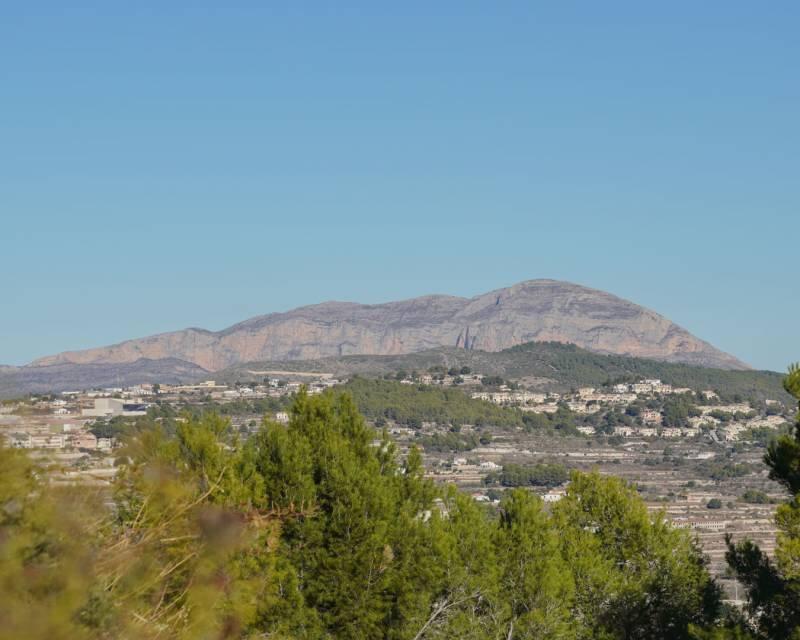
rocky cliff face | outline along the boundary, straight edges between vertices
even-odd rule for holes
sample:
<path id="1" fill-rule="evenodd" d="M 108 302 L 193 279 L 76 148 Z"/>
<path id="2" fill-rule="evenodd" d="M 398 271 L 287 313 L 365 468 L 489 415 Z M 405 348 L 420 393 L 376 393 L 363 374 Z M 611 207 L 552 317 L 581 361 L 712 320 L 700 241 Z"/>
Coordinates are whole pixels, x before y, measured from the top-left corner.
<path id="1" fill-rule="evenodd" d="M 403 354 L 446 345 L 493 352 L 530 341 L 568 342 L 598 353 L 617 354 L 733 369 L 748 368 L 744 363 L 697 338 L 659 314 L 607 293 L 568 283 L 535 279 L 468 299 L 436 295 L 377 305 L 331 302 L 253 318 L 219 332 L 190 329 L 125 342 L 112 346 L 60 354 L 35 361 L 32 366 L 61 364 L 122 363 L 146 359 L 178 358 L 212 372 L 244 361 L 309 359 L 354 354 Z"/>

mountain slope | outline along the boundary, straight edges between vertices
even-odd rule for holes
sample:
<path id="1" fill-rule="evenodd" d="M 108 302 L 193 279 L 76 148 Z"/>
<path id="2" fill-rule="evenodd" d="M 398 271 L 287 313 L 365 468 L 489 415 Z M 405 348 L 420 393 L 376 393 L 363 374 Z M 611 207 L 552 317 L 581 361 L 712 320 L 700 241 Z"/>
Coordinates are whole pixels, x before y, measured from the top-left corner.
<path id="1" fill-rule="evenodd" d="M 33 366 L 0 368 L 0 398 L 16 397 L 31 393 L 44 393 L 112 386 L 127 386 L 144 383 L 160 383 L 173 384 L 207 377 L 209 372 L 194 364 L 171 358 L 153 360 L 143 359 L 127 363 L 97 363 L 83 364 L 61 363 L 43 366 Z"/>
<path id="2" fill-rule="evenodd" d="M 494 351 L 533 341 L 567 342 L 598 353 L 616 354 L 733 369 L 746 369 L 747 365 L 694 336 L 657 313 L 607 293 L 569 283 L 547 280 L 533 280 L 470 298 L 436 295 L 376 305 L 330 302 L 253 318 L 216 333 L 192 328 L 89 350 L 67 352 L 35 361 L 31 366 L 47 366 L 56 364 L 127 363 L 142 359 L 177 358 L 213 372 L 243 362 L 262 360 L 297 360 L 356 354 L 404 354 L 445 346 Z"/>
<path id="3" fill-rule="evenodd" d="M 446 369 L 469 367 L 471 372 L 520 381 L 527 387 L 560 392 L 583 386 L 599 386 L 610 381 L 625 379 L 632 381 L 654 377 L 677 387 L 688 387 L 695 390 L 715 389 L 727 396 L 738 394 L 748 398 L 775 399 L 790 403 L 791 399 L 782 387 L 783 374 L 768 371 L 730 370 L 623 356 L 596 354 L 569 344 L 546 342 L 532 342 L 496 352 L 489 352 L 446 347 L 404 355 L 355 355 L 304 361 L 242 363 L 213 374 L 216 380 L 224 383 L 260 381 L 265 377 L 281 377 L 302 380 L 290 373 L 323 372 L 342 378 L 353 376 L 378 377 L 399 372 L 424 372 L 434 367 Z"/>

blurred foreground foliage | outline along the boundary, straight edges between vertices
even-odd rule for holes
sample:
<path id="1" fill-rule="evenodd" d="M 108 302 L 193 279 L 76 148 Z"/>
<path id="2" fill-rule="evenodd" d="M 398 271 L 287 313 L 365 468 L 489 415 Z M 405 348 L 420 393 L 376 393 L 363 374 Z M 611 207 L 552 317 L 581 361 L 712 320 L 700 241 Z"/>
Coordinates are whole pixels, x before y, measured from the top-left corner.
<path id="1" fill-rule="evenodd" d="M 574 473 L 563 500 L 549 508 L 525 488 L 507 491 L 498 511 L 487 510 L 451 487 L 439 488 L 423 477 L 422 455 L 414 448 L 402 459 L 388 437 L 369 428 L 348 395 L 328 393 L 311 398 L 302 392 L 294 402 L 287 427 L 265 419 L 259 433 L 240 443 L 226 420 L 213 414 L 189 417 L 168 433 L 152 427 L 132 434 L 120 458 L 124 461 L 112 492 L 102 488 L 52 486 L 23 453 L 0 448 L 0 639 L 165 638 L 524 639 L 678 639 L 691 637 L 690 628 L 711 628 L 720 618 L 720 592 L 689 532 L 672 528 L 661 514 L 651 515 L 634 490 L 619 479 Z"/>

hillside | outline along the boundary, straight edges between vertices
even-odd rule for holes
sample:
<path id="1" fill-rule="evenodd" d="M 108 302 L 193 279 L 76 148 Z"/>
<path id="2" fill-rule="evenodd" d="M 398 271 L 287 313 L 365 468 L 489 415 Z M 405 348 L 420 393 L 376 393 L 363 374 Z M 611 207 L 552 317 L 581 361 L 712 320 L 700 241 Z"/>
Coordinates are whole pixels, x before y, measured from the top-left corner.
<path id="1" fill-rule="evenodd" d="M 433 422 L 441 424 L 487 426 L 503 428 L 524 426 L 524 414 L 517 409 L 502 407 L 484 401 L 473 399 L 457 388 L 444 389 L 439 387 L 423 385 L 407 385 L 392 381 L 367 379 L 356 377 L 341 388 L 351 394 L 360 412 L 372 420 L 383 418 L 405 426 L 420 428 L 424 422 Z"/>
<path id="2" fill-rule="evenodd" d="M 268 372 L 282 371 L 311 372 L 327 372 L 339 376 L 359 375 L 379 376 L 400 371 L 424 371 L 433 367 L 456 368 L 468 366 L 473 372 L 523 381 L 526 385 L 556 391 L 581 386 L 598 386 L 617 379 L 657 378 L 675 386 L 697 389 L 717 389 L 728 395 L 739 394 L 761 398 L 788 399 L 782 386 L 783 375 L 775 372 L 750 370 L 738 371 L 719 369 L 622 356 L 596 354 L 569 344 L 533 342 L 496 352 L 470 351 L 454 348 L 440 348 L 412 354 L 389 356 L 369 356 L 359 355 L 303 361 L 246 363 L 215 373 L 216 379 L 226 381 L 260 380 Z"/>
<path id="3" fill-rule="evenodd" d="M 496 353 L 451 347 L 442 347 L 412 354 L 390 355 L 357 355 L 306 360 L 252 362 L 239 364 L 217 372 L 210 372 L 190 363 L 174 359 L 154 360 L 141 359 L 133 363 L 76 365 L 70 364 L 30 367 L 6 367 L 0 370 L 0 399 L 31 393 L 69 390 L 99 386 L 120 386 L 148 382 L 177 383 L 213 378 L 221 382 L 256 381 L 293 372 L 323 372 L 346 378 L 354 374 L 372 377 L 380 377 L 402 371 L 425 371 L 433 367 L 456 368 L 467 366 L 474 372 L 522 381 L 526 386 L 558 391 L 580 386 L 597 386 L 609 381 L 624 378 L 659 378 L 670 384 L 700 389 L 718 389 L 729 395 L 740 394 L 752 397 L 786 398 L 780 373 L 754 370 L 738 371 L 710 368 L 631 357 L 596 354 L 569 344 L 541 342 L 523 344 Z"/>
<path id="4" fill-rule="evenodd" d="M 747 369 L 747 365 L 696 337 L 659 314 L 605 292 L 554 280 L 532 280 L 470 298 L 436 295 L 372 305 L 343 302 L 330 302 L 257 317 L 216 332 L 192 328 L 88 350 L 66 352 L 35 361 L 31 367 L 70 364 L 124 364 L 146 359 L 153 361 L 170 358 L 188 362 L 209 371 L 216 371 L 244 362 L 302 360 L 358 354 L 398 355 L 445 347 L 493 352 L 536 340 L 570 343 L 597 353 L 613 354 L 734 369 Z"/>
<path id="5" fill-rule="evenodd" d="M 126 386 L 148 382 L 177 383 L 201 378 L 208 375 L 206 371 L 194 364 L 170 358 L 158 360 L 141 359 L 131 363 L 116 364 L 96 363 L 78 365 L 66 363 L 32 367 L 7 367 L 0 369 L 0 398 L 7 398 L 33 393 L 59 392 L 68 390 L 90 388 L 98 386 Z"/>

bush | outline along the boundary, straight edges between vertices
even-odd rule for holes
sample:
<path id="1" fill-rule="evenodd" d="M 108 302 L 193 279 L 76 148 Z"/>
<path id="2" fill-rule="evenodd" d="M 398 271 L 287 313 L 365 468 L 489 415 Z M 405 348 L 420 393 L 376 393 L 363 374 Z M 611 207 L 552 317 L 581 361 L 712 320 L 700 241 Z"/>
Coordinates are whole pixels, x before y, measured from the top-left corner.
<path id="1" fill-rule="evenodd" d="M 747 489 L 742 495 L 740 499 L 744 502 L 751 504 L 769 504 L 771 501 L 767 494 L 761 491 L 752 489 Z"/>
<path id="2" fill-rule="evenodd" d="M 558 464 L 541 464 L 529 465 L 509 464 L 504 466 L 501 472 L 491 474 L 483 481 L 487 484 L 499 484 L 506 487 L 537 486 L 552 487 L 564 484 L 568 479 L 568 472 L 564 465 Z"/>

